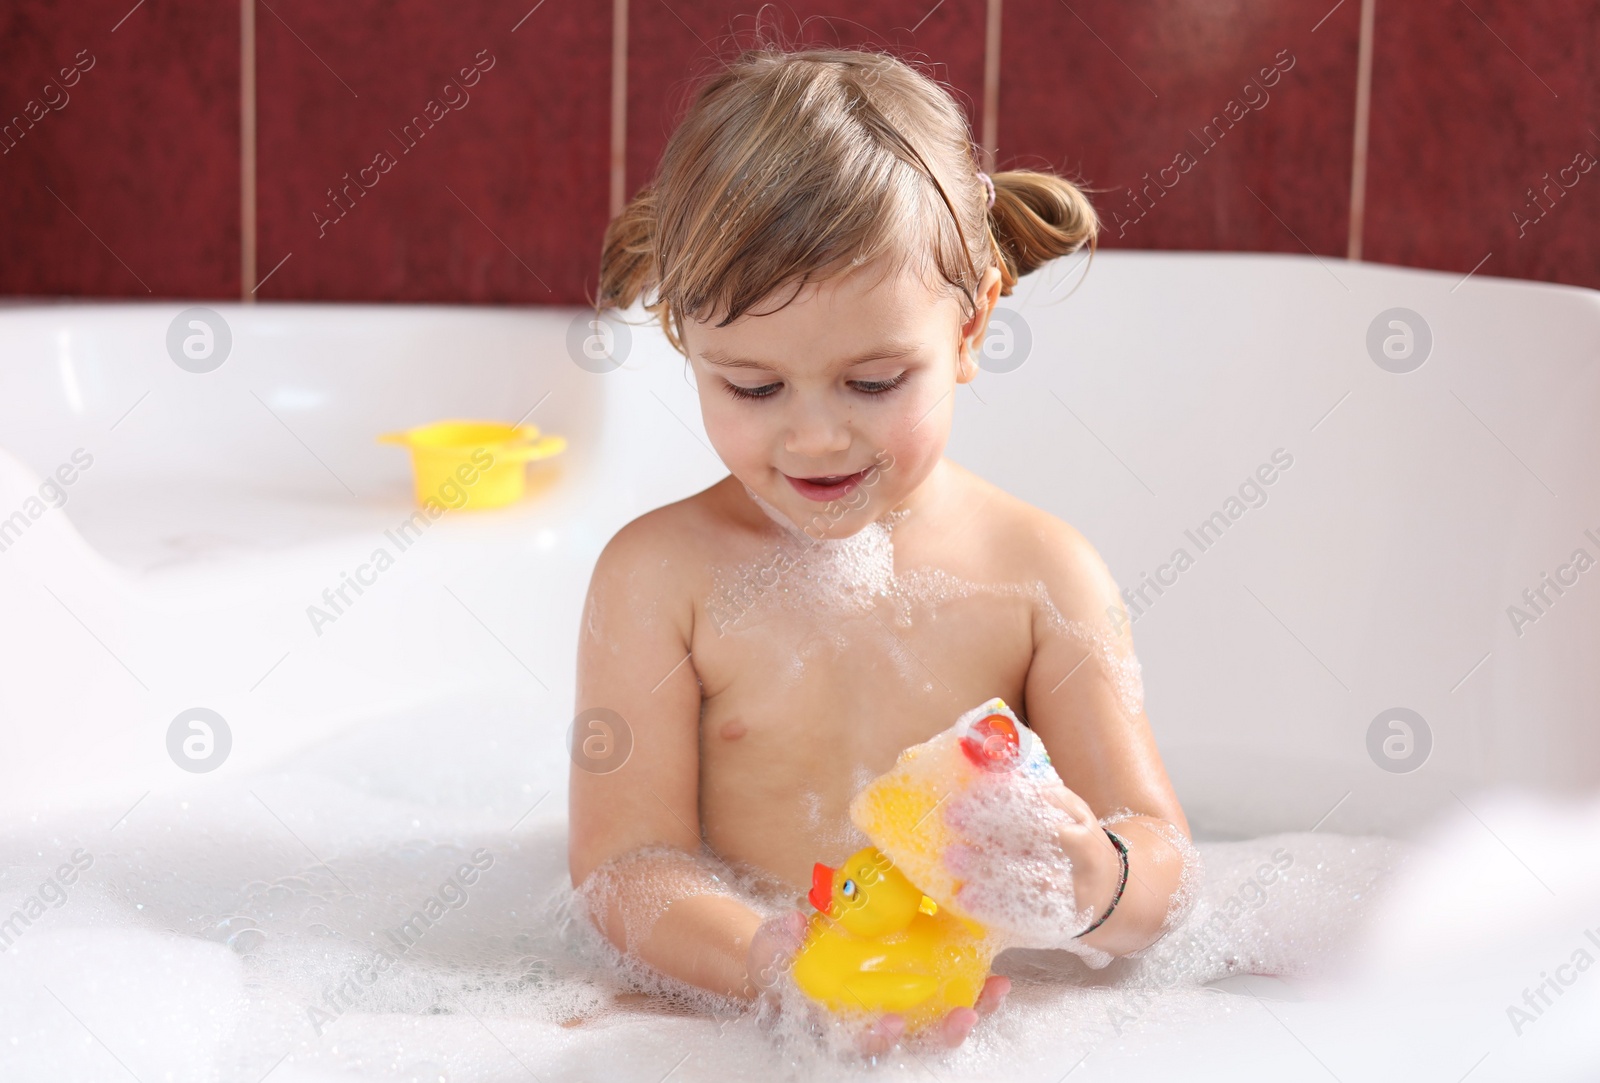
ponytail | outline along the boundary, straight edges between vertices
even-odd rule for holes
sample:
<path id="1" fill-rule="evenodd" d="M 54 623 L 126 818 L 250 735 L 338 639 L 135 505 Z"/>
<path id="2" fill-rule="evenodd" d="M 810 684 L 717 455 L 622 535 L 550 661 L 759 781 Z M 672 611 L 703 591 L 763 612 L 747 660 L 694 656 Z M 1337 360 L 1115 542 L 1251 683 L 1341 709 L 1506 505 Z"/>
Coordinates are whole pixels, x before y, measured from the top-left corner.
<path id="1" fill-rule="evenodd" d="M 653 185 L 641 189 L 608 225 L 603 240 L 597 307 L 627 309 L 655 283 L 657 276 L 654 264 L 654 248 L 657 217 L 656 190 Z"/>
<path id="2" fill-rule="evenodd" d="M 1049 173 L 1020 170 L 995 173 L 990 177 L 995 189 L 995 204 L 988 212 L 989 225 L 1002 266 L 1002 295 L 1009 295 L 1017 280 L 1055 258 L 1078 251 L 1086 242 L 1093 257 L 1100 223 L 1096 212 L 1085 191 L 1068 179 Z"/>

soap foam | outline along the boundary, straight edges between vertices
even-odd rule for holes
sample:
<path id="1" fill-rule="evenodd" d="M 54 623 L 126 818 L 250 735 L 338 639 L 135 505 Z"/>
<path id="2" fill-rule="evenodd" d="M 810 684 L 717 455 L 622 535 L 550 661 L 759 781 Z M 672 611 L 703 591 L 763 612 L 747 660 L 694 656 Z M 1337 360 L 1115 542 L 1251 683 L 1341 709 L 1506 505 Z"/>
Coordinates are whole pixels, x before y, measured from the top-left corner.
<path id="1" fill-rule="evenodd" d="M 981 923 L 1009 946 L 1062 949 L 1080 956 L 1093 969 L 1108 966 L 1114 956 L 1078 938 L 1098 918 L 1094 907 L 1076 903 L 1073 862 L 1058 843 L 1063 832 L 1083 825 L 1050 797 L 1065 789 L 1041 740 L 997 697 L 963 712 L 953 725 L 926 741 L 904 750 L 890 769 L 859 792 L 851 805 L 851 819 L 925 892 L 956 913 Z M 1186 917 L 1204 871 L 1196 851 L 1176 825 L 1148 818 L 1141 822 L 1160 842 L 1136 846 L 1141 863 L 1181 861 L 1176 887 L 1155 937 L 1163 936 Z M 1017 735 L 1014 753 L 984 765 L 974 762 L 967 749 L 998 740 L 985 720 L 998 716 L 1007 721 Z M 1096 823 L 1102 828 L 1140 815 L 1121 808 Z"/>
<path id="2" fill-rule="evenodd" d="M 0 956 L 0 1076 L 21 1081 L 108 1078 L 121 1070 L 41 986 L 46 986 L 142 1079 L 466 1082 L 527 1078 L 519 1060 L 546 1082 L 602 1078 L 648 1083 L 680 1078 L 843 1079 L 974 1079 L 1056 1078 L 1085 1054 L 1183 1020 L 1209 1020 L 1254 1004 L 1201 986 L 1229 974 L 1309 975 L 1344 952 L 1402 851 L 1386 839 L 1301 834 L 1196 846 L 1208 868 L 1189 917 L 1148 951 L 1095 970 L 1064 951 L 1009 949 L 995 963 L 1015 983 L 1005 1005 L 953 1052 L 896 1050 L 863 1064 L 847 1028 L 815 1015 L 796 991 L 780 989 L 778 1006 L 740 1004 L 657 979 L 618 952 L 584 916 L 585 900 L 567 880 L 565 718 L 532 702 L 454 703 L 410 714 L 386 716 L 252 776 L 218 771 L 175 793 L 131 794 L 104 808 L 12 820 L 0 832 L 5 906 L 15 906 L 81 846 L 95 861 Z M 777 914 L 796 901 L 724 871 L 716 872 L 760 914 Z M 443 908 L 402 953 L 388 939 L 432 898 Z M 482 848 L 496 858 L 458 897 L 441 886 Z M 384 943 L 396 962 L 365 982 Z M 310 1008 L 332 1017 L 316 1030 Z"/>
<path id="3" fill-rule="evenodd" d="M 1239 974 L 1303 977 L 1347 963 L 1355 931 L 1378 900 L 1381 887 L 1410 856 L 1412 848 L 1395 840 L 1303 833 L 1273 835 L 1247 841 L 1202 843 L 1196 849 L 1196 862 L 1204 855 L 1206 879 L 1185 902 L 1187 915 L 1178 919 L 1169 935 L 1107 967 L 1107 977 L 1140 986 L 1204 982 Z"/>
<path id="4" fill-rule="evenodd" d="M 1129 954 L 1129 958 L 1139 957 L 1150 952 L 1160 940 L 1186 921 L 1192 911 L 1205 875 L 1204 861 L 1195 845 L 1174 823 L 1155 817 L 1148 817 L 1142 825 L 1163 840 L 1172 852 L 1170 858 L 1153 851 L 1151 856 L 1158 861 L 1175 859 L 1181 862 L 1178 884 L 1170 898 L 1167 910 L 1152 943 Z M 1124 807 L 1101 819 L 1098 824 L 1103 828 L 1142 815 Z"/>
<path id="5" fill-rule="evenodd" d="M 1016 598 L 1028 601 L 1052 633 L 1082 646 L 1112 690 L 1120 711 L 1131 720 L 1143 712 L 1142 670 L 1125 633 L 1107 619 L 1090 622 L 1066 618 L 1054 604 L 1043 580 L 1020 583 L 975 583 L 938 568 L 915 568 L 895 573 L 893 530 L 909 513 L 909 509 L 893 509 L 846 538 L 811 537 L 746 484 L 745 492 L 783 530 L 753 561 L 715 566 L 706 608 L 720 634 L 735 634 L 758 626 L 778 613 L 798 614 L 821 632 L 851 618 L 886 615 L 895 628 L 910 628 L 920 612 L 936 620 L 940 609 L 956 601 L 975 598 Z M 905 682 L 932 692 L 926 668 L 902 648 L 889 651 Z M 835 631 L 808 642 L 812 648 L 831 642 L 836 652 L 846 650 L 850 640 Z M 796 665 L 782 676 L 792 683 L 803 672 L 804 652 L 795 653 Z"/>
<path id="6" fill-rule="evenodd" d="M 1011 947 L 997 956 L 993 972 L 1009 977 L 1014 985 L 1002 1011 L 981 1023 L 958 1052 L 933 1051 L 929 1034 L 879 1060 L 905 1068 L 909 1077 L 926 1070 L 930 1056 L 972 1078 L 1010 1080 L 1028 1053 L 1055 1050 L 1040 1066 L 1072 1064 L 1091 1051 L 1143 1031 L 1207 1017 L 1226 1008 L 1215 994 L 1204 996 L 1206 983 L 1242 974 L 1309 979 L 1347 959 L 1351 946 L 1380 897 L 1379 888 L 1408 857 L 1408 848 L 1390 839 L 1298 833 L 1192 847 L 1196 867 L 1205 853 L 1212 879 L 1188 878 L 1184 902 L 1168 911 L 1174 929 L 1148 947 L 1126 956 Z M 769 1072 L 785 1067 L 785 1078 L 808 1078 L 825 1069 L 834 1076 L 863 1061 L 856 1047 L 864 1022 L 831 1017 L 803 996 L 785 972 L 769 996 L 751 1004 L 716 997 L 651 972 L 647 966 L 602 943 L 598 957 L 610 960 L 629 987 L 667 998 L 685 1010 L 710 1014 L 722 1034 L 741 1032 L 770 1044 Z M 783 900 L 752 892 L 746 902 L 768 917 L 783 908 Z"/>
<path id="7" fill-rule="evenodd" d="M 631 953 L 648 940 L 656 924 L 675 901 L 699 895 L 711 894 L 733 897 L 737 894 L 731 884 L 732 870 L 708 852 L 691 852 L 665 845 L 651 845 L 623 854 L 594 868 L 578 888 L 589 920 L 601 928 L 621 934 L 621 949 Z"/>
<path id="8" fill-rule="evenodd" d="M 1043 784 L 1031 778 L 1002 776 L 980 781 L 973 791 L 951 799 L 943 814 L 967 841 L 953 856 L 952 871 L 962 879 L 955 898 L 969 914 L 987 926 L 1004 931 L 1019 946 L 1083 949 L 1087 946 L 1071 939 L 1097 917 L 1089 907 L 1078 908 L 1074 895 L 1073 864 L 1056 842 L 1059 833 L 1076 823 L 1067 812 L 1045 799 Z"/>

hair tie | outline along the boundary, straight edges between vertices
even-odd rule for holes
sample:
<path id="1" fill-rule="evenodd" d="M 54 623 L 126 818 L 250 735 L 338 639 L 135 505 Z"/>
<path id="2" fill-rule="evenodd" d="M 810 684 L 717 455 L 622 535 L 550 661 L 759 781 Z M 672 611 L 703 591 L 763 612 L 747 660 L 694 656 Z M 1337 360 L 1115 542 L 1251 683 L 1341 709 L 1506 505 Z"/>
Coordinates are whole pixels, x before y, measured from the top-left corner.
<path id="1" fill-rule="evenodd" d="M 1099 927 L 1110 917 L 1123 894 L 1130 873 L 1128 849 L 1124 841 L 1108 829 L 1101 827 L 1119 852 L 1121 867 L 1121 872 L 1118 886 L 1105 913 L 1080 933 L 1076 934 L 1074 938 L 1085 936 Z"/>
<path id="2" fill-rule="evenodd" d="M 996 194 L 995 187 L 992 180 L 988 174 L 980 170 L 977 175 L 980 180 L 984 185 L 987 191 L 987 207 L 991 208 L 995 205 Z"/>

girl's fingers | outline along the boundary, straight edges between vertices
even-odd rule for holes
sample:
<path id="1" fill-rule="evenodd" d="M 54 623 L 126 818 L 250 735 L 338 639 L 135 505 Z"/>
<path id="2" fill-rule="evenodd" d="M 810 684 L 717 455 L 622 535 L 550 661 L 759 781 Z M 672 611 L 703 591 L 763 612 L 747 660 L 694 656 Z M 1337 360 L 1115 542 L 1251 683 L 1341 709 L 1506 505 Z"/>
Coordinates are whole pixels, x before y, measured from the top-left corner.
<path id="1" fill-rule="evenodd" d="M 939 1024 L 934 1037 L 935 1043 L 946 1048 L 953 1048 L 960 1045 L 966 1038 L 979 1018 L 979 1014 L 973 1008 L 959 1007 L 949 1012 Z"/>
<path id="2" fill-rule="evenodd" d="M 1010 978 L 992 974 L 986 980 L 973 1007 L 959 1007 L 951 1010 L 937 1025 L 918 1035 L 920 1041 L 936 1047 L 953 1048 L 962 1044 L 982 1016 L 990 1014 L 998 1008 L 1011 988 Z M 858 1048 L 864 1055 L 880 1055 L 891 1050 L 904 1034 L 903 1016 L 891 1013 L 884 1016 L 862 1032 L 857 1042 Z"/>
<path id="3" fill-rule="evenodd" d="M 1010 990 L 1011 982 L 1009 978 L 998 975 L 991 975 L 986 980 L 975 1003 L 974 1008 L 978 1015 L 988 1015 L 999 1007 Z"/>
<path id="4" fill-rule="evenodd" d="M 803 944 L 806 928 L 806 918 L 799 910 L 792 910 L 763 922 L 753 934 L 746 965 L 756 989 L 768 989 L 775 985 Z"/>
<path id="5" fill-rule="evenodd" d="M 954 876 L 961 877 L 967 875 L 972 867 L 975 855 L 973 848 L 964 843 L 953 843 L 947 849 L 944 856 L 944 863 L 946 867 Z"/>
<path id="6" fill-rule="evenodd" d="M 861 1053 L 870 1056 L 880 1055 L 889 1051 L 899 1040 L 904 1030 L 904 1020 L 899 1014 L 890 1013 L 875 1022 L 863 1032 L 858 1040 L 858 1047 Z"/>
<path id="7" fill-rule="evenodd" d="M 791 910 L 781 916 L 779 928 L 782 934 L 782 942 L 793 952 L 798 951 L 804 939 L 807 928 L 807 918 L 799 910 Z"/>
<path id="8" fill-rule="evenodd" d="M 1097 820 L 1087 802 L 1080 796 L 1064 785 L 1047 787 L 1044 791 L 1046 799 L 1065 812 L 1081 825 L 1096 825 Z"/>

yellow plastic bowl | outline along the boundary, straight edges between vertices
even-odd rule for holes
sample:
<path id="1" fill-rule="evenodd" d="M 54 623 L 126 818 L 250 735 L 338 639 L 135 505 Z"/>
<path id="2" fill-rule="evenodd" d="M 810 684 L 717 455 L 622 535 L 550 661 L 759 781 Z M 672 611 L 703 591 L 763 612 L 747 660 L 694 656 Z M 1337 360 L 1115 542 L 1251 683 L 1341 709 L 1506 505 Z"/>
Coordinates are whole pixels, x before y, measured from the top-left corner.
<path id="1" fill-rule="evenodd" d="M 481 509 L 504 506 L 519 500 L 525 492 L 525 463 L 554 456 L 566 447 L 565 437 L 542 434 L 532 423 L 516 426 L 492 422 L 446 420 L 379 436 L 377 440 L 410 448 L 418 505 L 431 501 L 446 509 Z"/>

